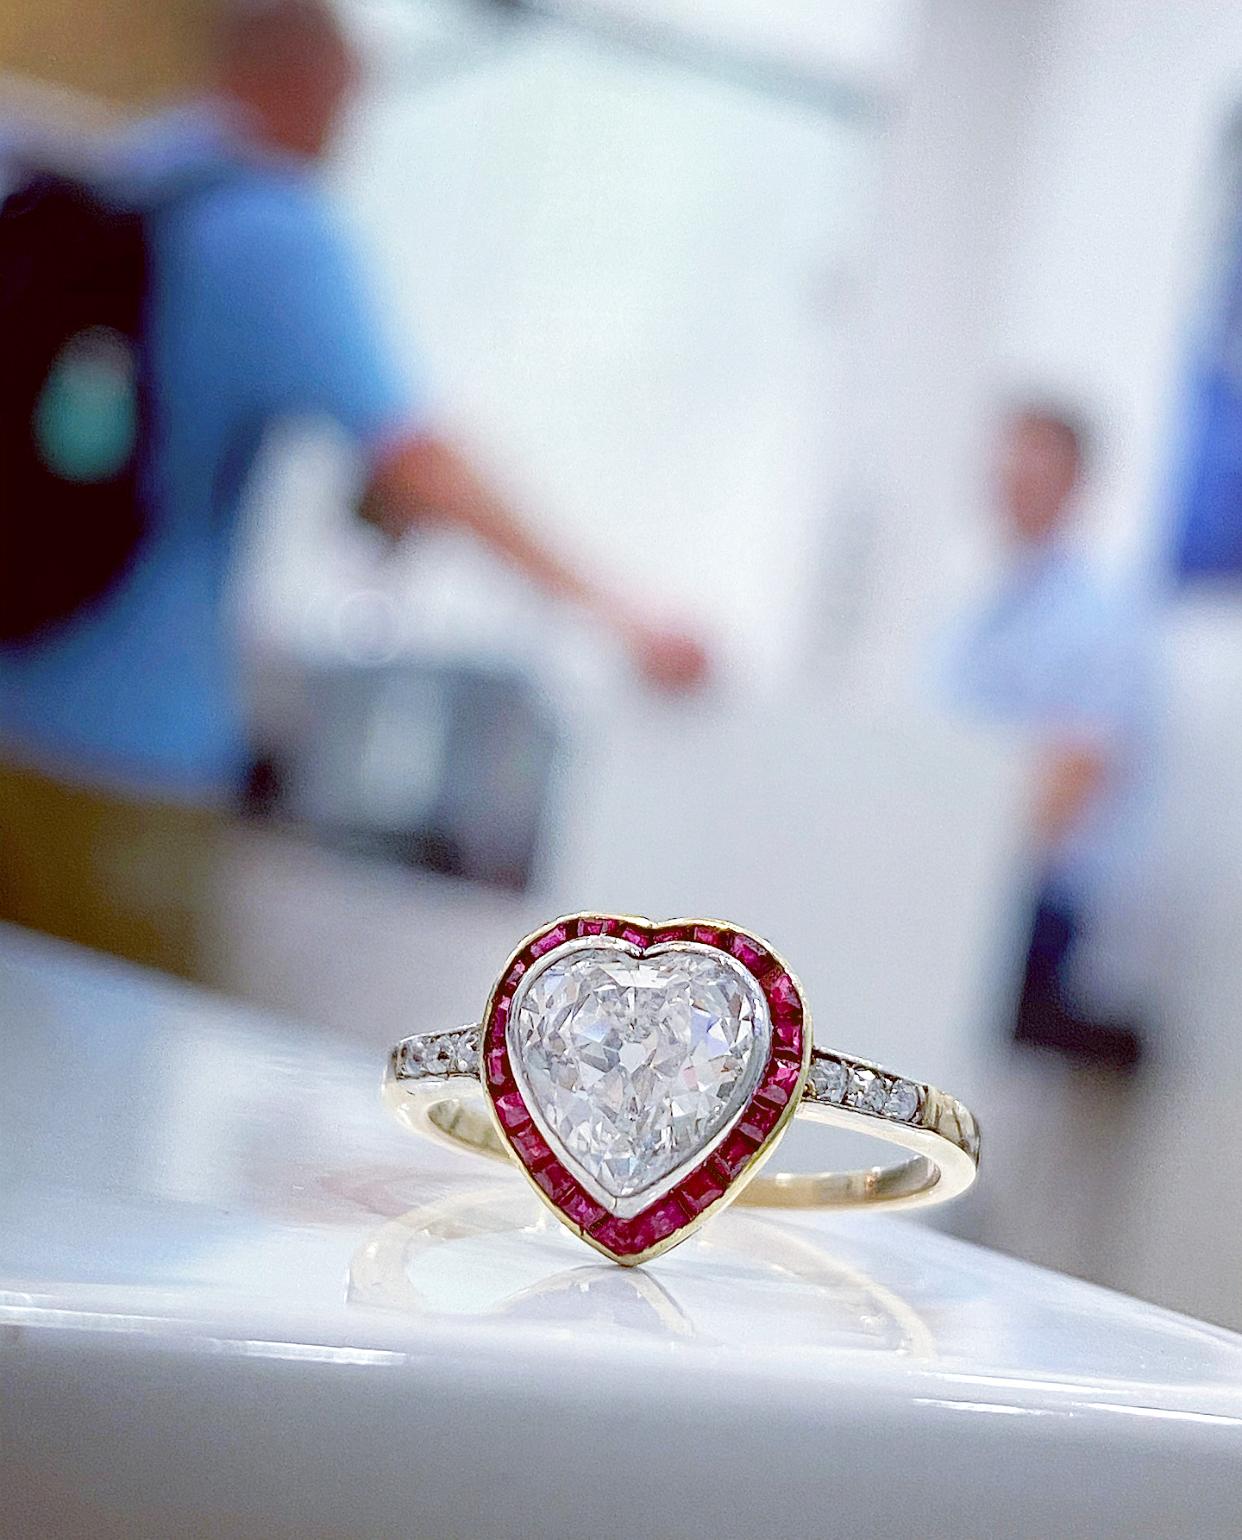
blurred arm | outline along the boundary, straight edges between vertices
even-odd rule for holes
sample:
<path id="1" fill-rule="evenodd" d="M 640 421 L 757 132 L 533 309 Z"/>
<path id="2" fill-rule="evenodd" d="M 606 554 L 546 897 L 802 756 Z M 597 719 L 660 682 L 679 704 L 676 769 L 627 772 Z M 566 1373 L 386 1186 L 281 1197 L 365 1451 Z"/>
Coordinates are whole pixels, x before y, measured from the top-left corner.
<path id="1" fill-rule="evenodd" d="M 428 428 L 413 375 L 395 366 L 356 273 L 351 256 L 318 200 L 298 184 L 245 178 L 224 197 L 203 200 L 196 230 L 200 302 L 220 323 L 217 388 L 245 401 L 256 422 L 321 417 L 336 421 L 359 445 L 383 446 L 363 508 L 368 519 L 396 537 L 415 525 L 437 522 L 466 531 L 547 592 L 576 605 L 617 634 L 646 680 L 667 690 L 697 686 L 707 672 L 704 650 L 691 636 L 656 624 L 634 605 L 588 578 L 529 528 L 455 447 Z M 409 423 L 393 440 L 392 428 Z"/>
<path id="2" fill-rule="evenodd" d="M 453 444 L 432 434 L 408 437 L 381 458 L 364 499 L 363 516 L 395 539 L 412 528 L 436 523 L 464 530 L 552 597 L 568 601 L 617 634 L 647 682 L 670 691 L 697 687 L 707 675 L 708 657 L 699 642 L 684 632 L 654 624 L 626 599 L 595 582 L 539 538 Z"/>

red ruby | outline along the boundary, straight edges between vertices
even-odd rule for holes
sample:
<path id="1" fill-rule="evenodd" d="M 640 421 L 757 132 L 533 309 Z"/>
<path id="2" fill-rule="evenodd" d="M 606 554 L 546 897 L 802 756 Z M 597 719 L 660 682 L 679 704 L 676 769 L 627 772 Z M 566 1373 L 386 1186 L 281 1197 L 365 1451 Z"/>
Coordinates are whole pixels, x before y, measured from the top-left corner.
<path id="1" fill-rule="evenodd" d="M 661 945 L 686 939 L 686 932 L 685 927 L 674 926 L 665 928 L 655 932 L 653 936 L 653 943 Z"/>
<path id="2" fill-rule="evenodd" d="M 491 1020 L 493 1024 L 506 1025 L 512 997 L 506 995 L 499 998 L 493 1007 Z"/>
<path id="3" fill-rule="evenodd" d="M 801 999 L 795 985 L 787 973 L 779 971 L 764 980 L 764 987 L 774 1017 L 783 1021 L 801 1017 L 802 1011 Z"/>
<path id="4" fill-rule="evenodd" d="M 682 1204 L 694 1214 L 701 1212 L 725 1193 L 729 1184 L 729 1174 L 710 1160 L 687 1176 L 675 1189 Z"/>
<path id="5" fill-rule="evenodd" d="M 779 1119 L 781 1109 L 766 1101 L 756 1098 L 752 1103 L 738 1127 L 737 1131 L 753 1141 L 757 1145 L 762 1144 Z"/>
<path id="6" fill-rule="evenodd" d="M 614 919 L 605 917 L 581 918 L 578 923 L 578 933 L 580 937 L 592 935 L 605 935 L 613 933 L 617 923 Z"/>
<path id="7" fill-rule="evenodd" d="M 801 1022 L 795 1020 L 775 1021 L 773 1027 L 773 1053 L 782 1057 L 796 1060 L 800 1063 L 802 1055 L 803 1038 Z"/>
<path id="8" fill-rule="evenodd" d="M 689 1217 L 671 1194 L 638 1214 L 631 1223 L 630 1242 L 632 1251 L 644 1251 L 685 1226 Z"/>
<path id="9" fill-rule="evenodd" d="M 622 929 L 620 933 L 622 939 L 641 950 L 645 949 L 648 943 L 648 937 L 646 933 L 634 927 L 628 926 Z"/>
<path id="10" fill-rule="evenodd" d="M 758 1098 L 783 1108 L 794 1094 L 801 1075 L 801 1063 L 786 1060 L 774 1059 L 769 1063 L 764 1080 L 757 1094 Z"/>
<path id="11" fill-rule="evenodd" d="M 602 1223 L 596 1224 L 589 1233 L 613 1254 L 623 1255 L 639 1249 L 631 1243 L 630 1230 L 630 1222 L 609 1215 Z"/>
<path id="12" fill-rule="evenodd" d="M 732 955 L 742 962 L 745 967 L 756 975 L 760 975 L 770 962 L 770 954 L 750 938 L 739 934 L 734 936 L 731 948 Z"/>
<path id="13" fill-rule="evenodd" d="M 529 1170 L 549 1156 L 550 1152 L 546 1143 L 533 1122 L 524 1126 L 509 1130 L 509 1141 Z"/>
<path id="14" fill-rule="evenodd" d="M 575 1191 L 576 1185 L 567 1171 L 557 1161 L 551 1160 L 539 1170 L 532 1171 L 533 1180 L 558 1207 Z"/>
<path id="15" fill-rule="evenodd" d="M 560 1202 L 562 1212 L 572 1221 L 584 1229 L 588 1229 L 606 1216 L 606 1210 L 580 1188 L 575 1186 L 573 1192 L 565 1199 Z"/>
<path id="16" fill-rule="evenodd" d="M 489 1048 L 486 1057 L 488 1083 L 497 1088 L 506 1086 L 510 1081 L 507 1049 L 502 1045 Z"/>
<path id="17" fill-rule="evenodd" d="M 515 987 L 527 969 L 527 964 L 519 956 L 504 981 L 507 987 Z"/>
<path id="18" fill-rule="evenodd" d="M 516 1089 L 494 1098 L 494 1103 L 498 1119 L 504 1128 L 511 1131 L 521 1127 L 530 1122 L 530 1115 L 519 1092 Z"/>
<path id="19" fill-rule="evenodd" d="M 729 1174 L 730 1178 L 735 1177 L 755 1152 L 756 1142 L 748 1137 L 740 1127 L 733 1131 L 717 1153 L 717 1161 Z"/>
<path id="20" fill-rule="evenodd" d="M 695 926 L 693 933 L 693 939 L 698 943 L 715 947 L 719 947 L 721 943 L 721 932 L 717 927 Z"/>
<path id="21" fill-rule="evenodd" d="M 540 957 L 549 951 L 565 943 L 568 938 L 565 925 L 559 925 L 548 932 L 533 943 L 529 949 L 532 959 Z"/>

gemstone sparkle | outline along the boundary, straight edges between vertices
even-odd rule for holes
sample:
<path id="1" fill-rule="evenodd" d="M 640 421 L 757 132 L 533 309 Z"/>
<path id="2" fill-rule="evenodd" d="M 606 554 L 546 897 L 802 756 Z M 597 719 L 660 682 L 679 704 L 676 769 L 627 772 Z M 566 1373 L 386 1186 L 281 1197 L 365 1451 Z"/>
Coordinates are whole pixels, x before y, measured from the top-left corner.
<path id="1" fill-rule="evenodd" d="M 816 1059 L 812 1064 L 809 1077 L 812 1090 L 815 1099 L 831 1103 L 840 1103 L 845 1095 L 849 1076 L 845 1066 L 838 1061 L 830 1059 Z"/>
<path id="2" fill-rule="evenodd" d="M 623 1217 L 637 1213 L 708 1152 L 736 1121 L 749 1102 L 768 1059 L 772 1025 L 760 985 L 737 961 L 709 945 L 681 944 L 653 948 L 641 957 L 620 943 L 605 941 L 566 948 L 535 967 L 516 992 L 507 1030 L 510 1055 L 528 1104 L 553 1148 L 588 1190 L 613 1213 Z"/>

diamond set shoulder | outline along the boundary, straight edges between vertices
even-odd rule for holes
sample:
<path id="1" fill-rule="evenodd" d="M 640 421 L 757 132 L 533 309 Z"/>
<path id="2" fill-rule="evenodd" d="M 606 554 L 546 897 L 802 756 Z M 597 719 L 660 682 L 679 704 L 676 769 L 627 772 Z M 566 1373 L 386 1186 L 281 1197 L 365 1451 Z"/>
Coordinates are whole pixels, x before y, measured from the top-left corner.
<path id="1" fill-rule="evenodd" d="M 893 1076 L 866 1062 L 835 1054 L 814 1050 L 804 1095 L 804 1100 L 847 1107 L 854 1111 L 904 1122 L 914 1120 L 924 1102 L 926 1087 L 908 1080 Z"/>
<path id="2" fill-rule="evenodd" d="M 455 1075 L 477 1078 L 480 1064 L 481 1032 L 477 1026 L 454 1031 L 419 1034 L 404 1039 L 394 1051 L 394 1073 L 398 1080 L 438 1081 Z"/>

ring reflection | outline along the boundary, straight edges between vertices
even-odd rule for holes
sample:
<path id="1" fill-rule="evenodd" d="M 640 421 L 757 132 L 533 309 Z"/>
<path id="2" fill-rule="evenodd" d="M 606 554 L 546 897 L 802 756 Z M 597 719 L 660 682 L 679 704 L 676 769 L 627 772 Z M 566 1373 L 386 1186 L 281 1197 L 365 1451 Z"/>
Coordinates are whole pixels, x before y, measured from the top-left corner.
<path id="1" fill-rule="evenodd" d="M 424 1315 L 505 1317 L 552 1327 L 709 1340 L 721 1338 L 721 1323 L 733 1319 L 739 1298 L 745 1297 L 747 1338 L 789 1342 L 791 1323 L 802 1343 L 846 1351 L 869 1350 L 920 1358 L 935 1357 L 935 1339 L 926 1321 L 899 1293 L 830 1249 L 821 1239 L 779 1218 L 728 1210 L 705 1232 L 653 1267 L 632 1269 L 572 1260 L 564 1231 L 533 1198 L 501 1180 L 473 1186 L 416 1207 L 379 1227 L 356 1252 L 349 1268 L 348 1299 L 357 1306 Z"/>

